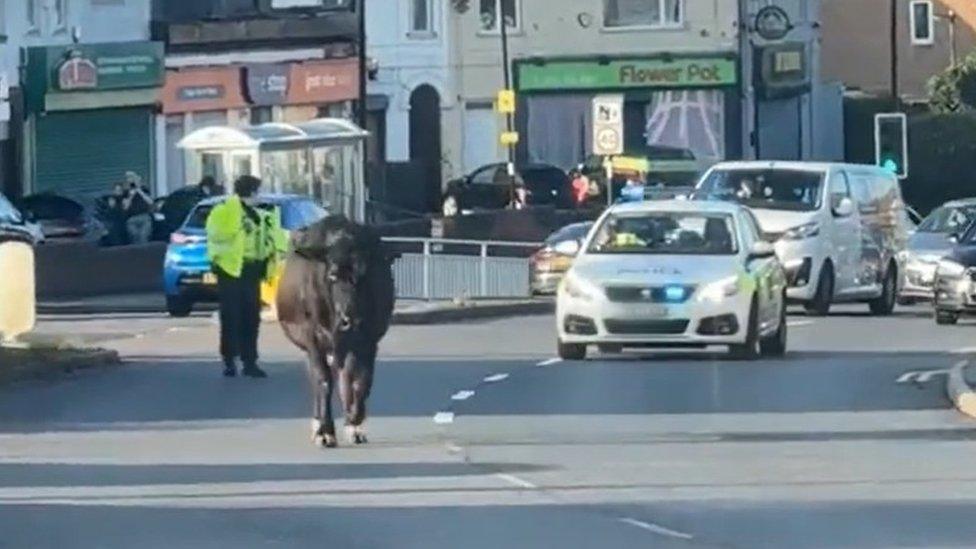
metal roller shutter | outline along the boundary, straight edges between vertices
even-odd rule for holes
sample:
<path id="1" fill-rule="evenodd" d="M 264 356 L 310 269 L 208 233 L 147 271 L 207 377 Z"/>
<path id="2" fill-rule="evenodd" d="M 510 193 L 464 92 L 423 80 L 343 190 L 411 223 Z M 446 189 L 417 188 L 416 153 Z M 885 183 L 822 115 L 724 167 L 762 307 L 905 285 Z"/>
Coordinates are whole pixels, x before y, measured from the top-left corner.
<path id="1" fill-rule="evenodd" d="M 34 192 L 54 192 L 70 196 L 91 197 L 109 193 L 115 183 L 122 182 L 127 171 L 138 173 L 148 185 L 152 175 L 152 111 L 145 108 L 128 108 L 52 113 L 37 117 L 35 128 Z"/>

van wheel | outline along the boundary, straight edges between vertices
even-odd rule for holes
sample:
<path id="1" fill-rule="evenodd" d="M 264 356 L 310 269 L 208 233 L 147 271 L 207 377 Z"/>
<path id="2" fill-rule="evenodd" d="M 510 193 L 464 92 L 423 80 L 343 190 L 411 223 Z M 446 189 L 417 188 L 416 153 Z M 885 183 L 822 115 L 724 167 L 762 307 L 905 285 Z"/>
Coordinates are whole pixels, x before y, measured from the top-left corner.
<path id="1" fill-rule="evenodd" d="M 881 296 L 875 300 L 869 301 L 869 306 L 871 313 L 877 316 L 887 316 L 893 313 L 897 299 L 897 273 L 894 267 L 889 266 L 884 279 Z"/>
<path id="2" fill-rule="evenodd" d="M 937 310 L 935 315 L 936 323 L 939 325 L 956 325 L 959 319 L 959 315 L 953 312 L 949 311 Z"/>
<path id="3" fill-rule="evenodd" d="M 785 299 L 784 300 L 780 316 L 779 327 L 773 335 L 761 341 L 760 345 L 762 355 L 769 357 L 781 357 L 785 355 L 787 350 L 788 328 Z"/>
<path id="4" fill-rule="evenodd" d="M 831 307 L 834 291 L 834 277 L 833 268 L 831 263 L 825 263 L 821 270 L 817 285 L 817 289 L 814 298 L 804 305 L 808 315 L 819 317 L 828 315 Z"/>
<path id="5" fill-rule="evenodd" d="M 166 308 L 169 315 L 175 318 L 183 318 L 187 317 L 192 313 L 193 303 L 186 298 L 181 296 L 166 296 Z"/>
<path id="6" fill-rule="evenodd" d="M 758 309 L 755 297 L 751 304 L 745 343 L 730 345 L 730 352 L 733 359 L 740 360 L 754 360 L 760 357 L 761 353 L 758 322 Z"/>
<path id="7" fill-rule="evenodd" d="M 559 358 L 563 360 L 578 361 L 585 360 L 587 352 L 587 349 L 585 345 L 577 344 L 569 344 L 559 341 L 557 344 L 557 354 Z"/>

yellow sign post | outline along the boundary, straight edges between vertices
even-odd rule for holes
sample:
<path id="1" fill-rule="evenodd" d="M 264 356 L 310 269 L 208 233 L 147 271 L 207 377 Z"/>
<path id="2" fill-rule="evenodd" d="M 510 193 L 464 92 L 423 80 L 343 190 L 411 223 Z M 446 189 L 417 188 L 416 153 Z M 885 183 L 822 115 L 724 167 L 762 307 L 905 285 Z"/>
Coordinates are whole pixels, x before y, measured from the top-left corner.
<path id="1" fill-rule="evenodd" d="M 500 141 L 502 145 L 511 147 L 517 145 L 520 137 L 518 132 L 502 132 L 500 136 Z"/>
<path id="2" fill-rule="evenodd" d="M 498 92 L 496 106 L 499 113 L 504 114 L 514 114 L 516 111 L 516 95 L 514 91 L 509 89 L 503 89 Z"/>

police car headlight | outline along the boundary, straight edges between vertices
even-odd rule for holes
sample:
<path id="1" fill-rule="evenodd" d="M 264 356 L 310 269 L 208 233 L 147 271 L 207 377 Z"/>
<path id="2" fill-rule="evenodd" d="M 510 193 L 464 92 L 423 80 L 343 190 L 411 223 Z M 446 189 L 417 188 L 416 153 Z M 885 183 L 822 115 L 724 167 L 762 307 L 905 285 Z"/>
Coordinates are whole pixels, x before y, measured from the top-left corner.
<path id="1" fill-rule="evenodd" d="M 954 261 L 947 259 L 943 259 L 938 263 L 937 272 L 938 276 L 943 276 L 951 278 L 955 278 L 962 277 L 966 271 L 966 267 Z"/>
<path id="2" fill-rule="evenodd" d="M 597 285 L 578 276 L 571 272 L 565 276 L 561 286 L 561 291 L 570 298 L 586 301 L 592 301 L 598 297 L 600 293 L 599 289 Z"/>
<path id="3" fill-rule="evenodd" d="M 704 286 L 699 295 L 699 301 L 703 302 L 718 303 L 735 296 L 740 292 L 739 280 L 737 276 L 732 276 Z"/>

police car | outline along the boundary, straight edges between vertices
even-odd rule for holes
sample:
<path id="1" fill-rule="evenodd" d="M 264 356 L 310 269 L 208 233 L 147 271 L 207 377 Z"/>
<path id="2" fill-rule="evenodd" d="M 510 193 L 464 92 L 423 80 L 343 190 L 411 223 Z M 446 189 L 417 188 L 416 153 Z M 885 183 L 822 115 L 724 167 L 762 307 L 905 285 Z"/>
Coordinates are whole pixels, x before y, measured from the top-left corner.
<path id="1" fill-rule="evenodd" d="M 617 352 L 626 347 L 703 347 L 726 344 L 735 357 L 743 359 L 784 355 L 787 345 L 786 300 L 787 277 L 771 243 L 764 241 L 755 217 L 744 207 L 731 203 L 687 201 L 664 201 L 619 204 L 608 209 L 579 246 L 577 258 L 560 286 L 557 297 L 558 356 L 566 360 L 584 360 L 589 345 L 597 345 L 602 352 Z"/>

